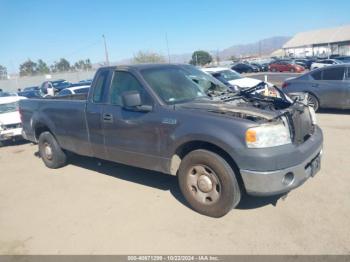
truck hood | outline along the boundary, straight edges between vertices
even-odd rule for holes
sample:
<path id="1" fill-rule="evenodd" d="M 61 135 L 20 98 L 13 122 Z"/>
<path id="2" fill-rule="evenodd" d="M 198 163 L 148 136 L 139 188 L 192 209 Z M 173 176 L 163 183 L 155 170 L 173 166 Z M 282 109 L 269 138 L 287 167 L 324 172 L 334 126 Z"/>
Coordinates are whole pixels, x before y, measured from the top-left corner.
<path id="1" fill-rule="evenodd" d="M 0 124 L 3 125 L 7 125 L 21 123 L 20 115 L 18 111 L 14 111 L 16 112 L 12 112 L 0 114 Z"/>
<path id="2" fill-rule="evenodd" d="M 187 109 L 215 113 L 222 115 L 236 117 L 244 119 L 257 120 L 267 120 L 269 121 L 274 119 L 279 116 L 279 112 L 270 110 L 263 110 L 252 106 L 248 104 L 240 103 L 239 105 L 221 102 L 214 102 L 212 101 L 204 102 L 194 102 L 177 105 L 176 108 L 181 109 Z"/>

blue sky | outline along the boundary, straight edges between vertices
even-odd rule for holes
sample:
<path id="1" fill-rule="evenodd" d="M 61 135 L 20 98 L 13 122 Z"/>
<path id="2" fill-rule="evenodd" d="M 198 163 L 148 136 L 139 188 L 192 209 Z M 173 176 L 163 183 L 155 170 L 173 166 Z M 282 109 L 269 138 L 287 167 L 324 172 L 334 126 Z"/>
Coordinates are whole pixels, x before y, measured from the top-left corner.
<path id="1" fill-rule="evenodd" d="M 166 46 L 165 35 L 168 35 L 170 52 L 174 54 L 191 52 L 197 49 L 212 50 L 225 48 L 235 44 L 243 44 L 253 42 L 273 36 L 291 36 L 297 32 L 341 25 L 350 24 L 350 0 L 335 0 L 329 1 L 313 0 L 303 1 L 295 0 L 291 1 L 253 0 L 243 1 L 235 0 L 177 0 L 173 1 L 161 0 L 131 0 L 125 1 L 109 0 L 68 0 L 0 0 L 0 64 L 6 66 L 10 72 L 18 71 L 19 64 L 28 58 L 35 60 L 41 58 L 49 64 L 63 56 L 73 63 L 80 58 L 89 58 L 94 62 L 104 61 L 104 54 L 102 34 L 106 35 L 111 61 L 115 61 L 132 57 L 138 50 L 150 50 L 166 54 Z"/>

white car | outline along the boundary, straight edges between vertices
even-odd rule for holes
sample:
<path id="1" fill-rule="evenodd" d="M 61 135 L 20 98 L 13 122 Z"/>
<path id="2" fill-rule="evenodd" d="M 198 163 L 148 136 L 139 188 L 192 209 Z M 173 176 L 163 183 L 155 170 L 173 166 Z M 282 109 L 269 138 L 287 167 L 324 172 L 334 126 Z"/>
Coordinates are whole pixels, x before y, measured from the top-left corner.
<path id="1" fill-rule="evenodd" d="M 342 61 L 334 59 L 323 59 L 325 60 L 320 60 L 313 63 L 312 64 L 310 68 L 310 70 L 314 70 L 315 69 L 324 67 L 332 65 L 340 64 L 344 63 Z"/>
<path id="2" fill-rule="evenodd" d="M 22 127 L 20 115 L 18 105 L 18 101 L 22 99 L 26 99 L 25 97 L 15 96 L 9 96 L 7 97 L 0 97 L 0 145 L 1 147 L 2 141 L 9 140 L 22 136 Z"/>
<path id="3" fill-rule="evenodd" d="M 262 81 L 257 79 L 246 77 L 244 77 L 235 71 L 228 68 L 218 67 L 214 67 L 210 68 L 203 68 L 202 71 L 203 71 L 210 74 L 225 84 L 229 83 L 232 86 L 237 86 L 240 88 L 246 88 L 253 87 L 261 83 Z"/>
<path id="4" fill-rule="evenodd" d="M 84 86 L 79 86 L 66 88 L 61 90 L 57 95 L 58 96 L 63 96 L 77 94 L 87 94 L 89 90 L 90 86 L 88 85 L 82 85 Z"/>
<path id="5" fill-rule="evenodd" d="M 244 77 L 232 69 L 220 67 L 213 67 L 211 68 L 202 68 L 202 72 L 203 71 L 211 75 L 223 83 L 227 86 L 235 91 L 239 91 L 239 89 L 242 89 L 254 87 L 262 83 L 263 81 L 257 79 L 246 77 Z M 265 91 L 264 89 L 256 92 L 260 93 L 264 93 L 264 95 L 269 96 L 277 96 L 277 93 L 275 89 L 271 83 L 266 82 L 265 85 Z"/>

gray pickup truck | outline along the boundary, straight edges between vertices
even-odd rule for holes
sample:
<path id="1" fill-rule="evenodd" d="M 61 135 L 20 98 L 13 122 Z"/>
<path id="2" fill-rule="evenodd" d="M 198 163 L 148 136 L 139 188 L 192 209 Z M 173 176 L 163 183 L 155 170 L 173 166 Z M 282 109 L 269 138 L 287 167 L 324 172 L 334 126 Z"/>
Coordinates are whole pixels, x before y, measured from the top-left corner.
<path id="1" fill-rule="evenodd" d="M 89 94 L 45 99 L 29 99 L 20 101 L 20 110 L 25 138 L 38 144 L 40 156 L 48 168 L 58 168 L 67 164 L 67 152 L 98 158 L 178 176 L 180 189 L 190 206 L 195 210 L 203 214 L 214 217 L 221 217 L 238 205 L 244 193 L 261 196 L 285 193 L 299 186 L 310 177 L 314 176 L 320 168 L 323 138 L 322 131 L 316 124 L 313 111 L 299 99 L 291 100 L 280 91 L 277 97 L 262 96 L 258 91 L 259 86 L 233 92 L 213 77 L 189 65 L 154 64 L 156 65 L 137 65 L 100 68 L 95 75 Z"/>

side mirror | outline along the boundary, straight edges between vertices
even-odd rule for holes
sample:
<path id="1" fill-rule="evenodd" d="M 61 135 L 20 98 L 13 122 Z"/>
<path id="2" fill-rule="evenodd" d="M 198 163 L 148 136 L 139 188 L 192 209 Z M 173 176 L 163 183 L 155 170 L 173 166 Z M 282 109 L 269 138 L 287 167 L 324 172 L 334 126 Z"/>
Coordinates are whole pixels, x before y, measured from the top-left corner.
<path id="1" fill-rule="evenodd" d="M 140 93 L 137 91 L 130 91 L 122 93 L 122 97 L 123 105 L 124 109 L 132 111 L 143 112 L 148 112 L 152 110 L 152 106 L 148 105 L 142 105 L 142 102 Z"/>
<path id="2" fill-rule="evenodd" d="M 124 92 L 122 95 L 123 106 L 127 108 L 138 107 L 136 106 L 141 106 L 142 102 L 141 101 L 141 97 L 139 92 L 135 91 L 130 91 L 128 92 Z"/>

